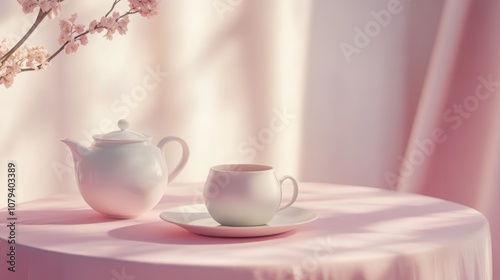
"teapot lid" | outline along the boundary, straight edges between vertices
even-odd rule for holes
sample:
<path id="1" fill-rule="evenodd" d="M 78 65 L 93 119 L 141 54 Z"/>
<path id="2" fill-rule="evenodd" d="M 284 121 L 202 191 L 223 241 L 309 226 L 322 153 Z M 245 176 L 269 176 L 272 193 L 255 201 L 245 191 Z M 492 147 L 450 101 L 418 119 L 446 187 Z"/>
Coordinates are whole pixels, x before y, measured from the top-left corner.
<path id="1" fill-rule="evenodd" d="M 131 142 L 129 143 L 149 141 L 151 137 L 137 132 L 128 130 L 129 124 L 127 120 L 123 119 L 118 121 L 118 126 L 121 130 L 111 132 L 104 134 L 100 134 L 92 136 L 96 140 L 108 142 L 115 142 L 124 143 Z"/>

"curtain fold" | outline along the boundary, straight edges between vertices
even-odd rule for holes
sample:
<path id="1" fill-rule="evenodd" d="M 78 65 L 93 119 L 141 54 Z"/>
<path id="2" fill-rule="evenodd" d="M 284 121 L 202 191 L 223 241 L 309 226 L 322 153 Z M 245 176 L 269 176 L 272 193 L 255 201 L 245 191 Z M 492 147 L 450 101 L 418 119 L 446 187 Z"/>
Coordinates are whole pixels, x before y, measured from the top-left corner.
<path id="1" fill-rule="evenodd" d="M 432 139 L 434 134 L 442 135 L 438 132 L 442 130 L 439 126 L 448 96 L 453 78 L 456 62 L 460 58 L 458 53 L 464 30 L 468 14 L 470 1 L 446 1 L 442 14 L 433 50 L 431 54 L 430 61 L 425 77 L 422 90 L 415 115 L 407 145 L 405 154 L 399 172 L 398 183 L 396 189 L 407 191 L 418 191 L 419 180 L 425 175 L 426 165 L 430 162 L 425 159 L 434 152 L 436 144 L 441 144 Z"/>
<path id="2" fill-rule="evenodd" d="M 424 87 L 403 162 L 400 169 L 398 189 L 437 197 L 467 205 L 480 211 L 489 219 L 492 236 L 493 258 L 493 267 L 500 268 L 500 223 L 498 218 L 500 194 L 500 94 L 500 57 L 497 51 L 500 49 L 499 20 L 500 3 L 493 1 L 447 1 L 444 10 Z M 498 268 L 494 273 L 494 279 L 500 279 Z"/>

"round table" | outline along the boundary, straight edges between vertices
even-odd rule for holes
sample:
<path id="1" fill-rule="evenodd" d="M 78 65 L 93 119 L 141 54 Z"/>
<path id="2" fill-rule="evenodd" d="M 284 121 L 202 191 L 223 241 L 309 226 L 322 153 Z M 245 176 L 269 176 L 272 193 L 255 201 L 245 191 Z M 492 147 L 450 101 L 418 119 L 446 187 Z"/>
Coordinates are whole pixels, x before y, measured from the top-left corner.
<path id="1" fill-rule="evenodd" d="M 160 219 L 158 214 L 167 209 L 184 205 L 202 203 L 202 184 L 171 185 L 161 202 L 151 211 L 135 219 L 123 220 L 109 219 L 90 209 L 79 195 L 60 195 L 16 205 L 16 272 L 8 271 L 8 255 L 10 248 L 6 241 L 10 229 L 3 224 L 0 230 L 0 279 L 72 279 L 135 280 L 158 279 L 313 279 L 364 280 L 492 280 L 490 233 L 487 219 L 477 211 L 461 205 L 434 198 L 365 187 L 311 183 L 301 183 L 299 196 L 294 206 L 315 211 L 320 218 L 286 233 L 272 236 L 251 238 L 221 238 L 196 235 Z M 0 220 L 7 225 L 7 213 L 4 208 Z"/>

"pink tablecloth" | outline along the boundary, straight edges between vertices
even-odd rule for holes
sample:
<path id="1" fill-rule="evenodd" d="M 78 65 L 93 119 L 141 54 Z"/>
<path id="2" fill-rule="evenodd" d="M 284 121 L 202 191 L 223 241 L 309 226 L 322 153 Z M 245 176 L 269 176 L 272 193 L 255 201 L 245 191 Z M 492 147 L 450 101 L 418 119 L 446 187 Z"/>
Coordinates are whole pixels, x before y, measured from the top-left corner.
<path id="1" fill-rule="evenodd" d="M 136 219 L 116 220 L 106 218 L 91 210 L 79 196 L 62 195 L 17 205 L 16 250 L 16 272 L 7 271 L 7 256 L 9 249 L 6 242 L 8 228 L 4 224 L 0 230 L 0 279 L 35 279 L 52 280 L 58 279 L 85 280 L 96 279 L 111 280 L 182 279 L 314 279 L 364 280 L 491 280 L 491 254 L 488 222 L 480 213 L 464 206 L 428 197 L 386 191 L 372 188 L 309 183 L 302 183 L 296 206 L 316 211 L 320 218 L 291 232 L 273 236 L 256 238 L 220 238 L 199 236 L 161 220 L 158 213 L 172 207 L 201 202 L 202 184 L 172 185 L 159 205 L 152 211 Z M 6 211 L 2 211 L 1 222 L 6 223 Z"/>

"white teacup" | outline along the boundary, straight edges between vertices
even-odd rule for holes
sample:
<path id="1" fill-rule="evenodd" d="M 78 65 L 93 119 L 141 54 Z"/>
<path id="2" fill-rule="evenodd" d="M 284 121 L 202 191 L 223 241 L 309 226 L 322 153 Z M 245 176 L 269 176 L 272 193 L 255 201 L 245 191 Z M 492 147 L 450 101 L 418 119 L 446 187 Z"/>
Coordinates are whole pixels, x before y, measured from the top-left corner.
<path id="1" fill-rule="evenodd" d="M 274 217 L 276 213 L 288 207 L 294 203 L 298 194 L 298 185 L 295 179 L 290 176 L 284 176 L 279 179 L 276 178 L 272 167 L 264 165 L 248 164 L 230 164 L 211 167 L 204 189 L 204 197 L 206 206 L 213 219 L 222 225 L 229 226 L 252 226 L 265 225 Z M 282 196 L 282 183 L 288 179 L 293 183 L 294 191 L 291 200 L 285 205 L 280 207 Z"/>

